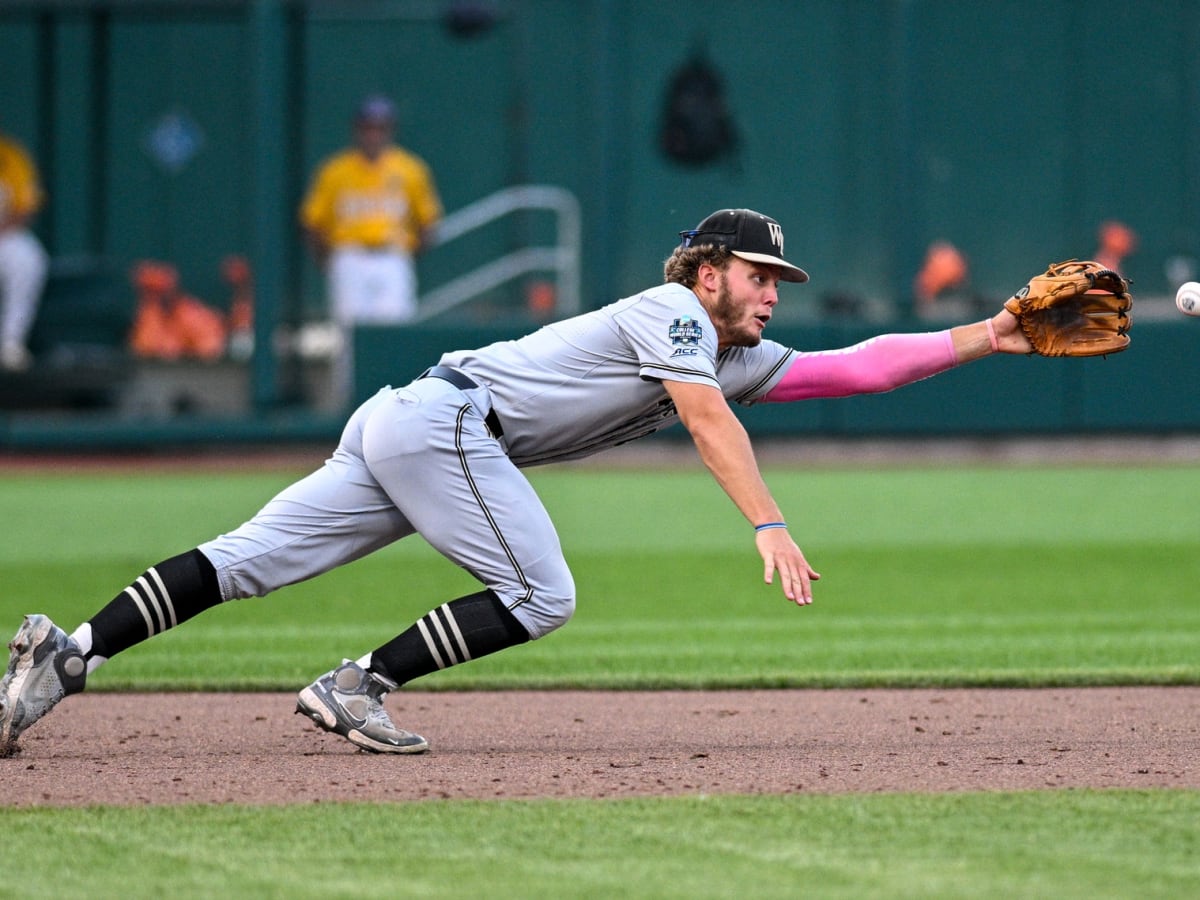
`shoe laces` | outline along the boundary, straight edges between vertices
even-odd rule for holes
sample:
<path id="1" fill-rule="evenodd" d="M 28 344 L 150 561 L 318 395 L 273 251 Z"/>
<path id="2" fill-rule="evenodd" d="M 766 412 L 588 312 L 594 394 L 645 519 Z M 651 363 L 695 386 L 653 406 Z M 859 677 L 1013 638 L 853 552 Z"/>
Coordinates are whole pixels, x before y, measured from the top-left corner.
<path id="1" fill-rule="evenodd" d="M 367 717 L 374 721 L 387 726 L 391 730 L 397 730 L 390 718 L 384 706 L 384 700 L 390 691 L 389 687 L 383 683 L 372 673 L 368 672 L 366 685 L 364 693 L 369 700 Z"/>
<path id="2" fill-rule="evenodd" d="M 365 690 L 366 695 L 376 702 L 382 703 L 389 692 L 388 687 L 378 680 L 372 673 L 368 672 Z"/>

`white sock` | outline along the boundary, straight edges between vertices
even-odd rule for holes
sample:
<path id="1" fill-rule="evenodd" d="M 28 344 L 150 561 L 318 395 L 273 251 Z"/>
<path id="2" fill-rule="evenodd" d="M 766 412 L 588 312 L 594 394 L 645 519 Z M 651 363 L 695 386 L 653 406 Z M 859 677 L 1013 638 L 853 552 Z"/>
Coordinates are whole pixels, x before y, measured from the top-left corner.
<path id="1" fill-rule="evenodd" d="M 106 662 L 108 658 L 96 655 L 88 657 L 93 645 L 91 624 L 85 622 L 69 637 L 76 643 L 87 660 L 87 674 L 90 674 Z"/>
<path id="2" fill-rule="evenodd" d="M 77 645 L 82 653 L 86 656 L 91 651 L 93 644 L 91 624 L 86 622 L 80 626 L 69 636 Z"/>

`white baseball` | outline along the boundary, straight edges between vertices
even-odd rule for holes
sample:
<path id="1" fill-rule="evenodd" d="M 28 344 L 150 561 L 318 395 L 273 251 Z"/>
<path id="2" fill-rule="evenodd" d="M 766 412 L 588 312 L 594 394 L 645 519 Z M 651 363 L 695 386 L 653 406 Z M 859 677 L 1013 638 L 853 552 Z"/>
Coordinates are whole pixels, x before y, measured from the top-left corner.
<path id="1" fill-rule="evenodd" d="M 1180 311 L 1186 315 L 1200 317 L 1200 283 L 1194 282 L 1187 282 L 1180 286 L 1176 295 L 1176 304 Z"/>

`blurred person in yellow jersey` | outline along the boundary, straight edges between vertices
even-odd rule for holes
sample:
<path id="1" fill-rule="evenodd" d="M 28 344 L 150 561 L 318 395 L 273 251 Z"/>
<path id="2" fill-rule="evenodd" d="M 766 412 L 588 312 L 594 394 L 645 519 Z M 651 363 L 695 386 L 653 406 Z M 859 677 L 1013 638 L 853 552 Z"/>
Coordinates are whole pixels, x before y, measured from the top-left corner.
<path id="1" fill-rule="evenodd" d="M 342 402 L 349 402 L 353 383 L 352 328 L 360 324 L 394 324 L 411 320 L 417 311 L 417 281 L 414 259 L 429 243 L 443 210 L 431 170 L 421 158 L 395 144 L 396 112 L 393 102 L 383 95 L 370 95 L 360 103 L 353 120 L 353 144 L 320 164 L 299 214 L 309 246 L 326 274 L 330 314 L 340 333 L 342 348 L 334 367 L 334 388 Z"/>
<path id="2" fill-rule="evenodd" d="M 24 148 L 10 137 L 0 134 L 0 370 L 17 372 L 28 369 L 33 361 L 25 343 L 35 319 L 46 277 L 48 264 L 47 252 L 29 227 L 31 222 L 45 200 L 36 167 Z"/>

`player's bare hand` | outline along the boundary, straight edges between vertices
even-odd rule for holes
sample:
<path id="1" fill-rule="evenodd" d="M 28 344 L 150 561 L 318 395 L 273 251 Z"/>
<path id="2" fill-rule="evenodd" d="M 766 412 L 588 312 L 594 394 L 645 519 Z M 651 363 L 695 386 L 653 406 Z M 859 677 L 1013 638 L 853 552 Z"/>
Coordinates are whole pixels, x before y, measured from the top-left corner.
<path id="1" fill-rule="evenodd" d="M 786 529 L 775 528 L 756 532 L 756 544 L 764 563 L 764 583 L 773 585 L 775 572 L 779 573 L 781 587 L 785 596 L 799 606 L 812 604 L 812 582 L 819 580 L 820 575 L 809 566 L 801 550 L 795 543 Z"/>

